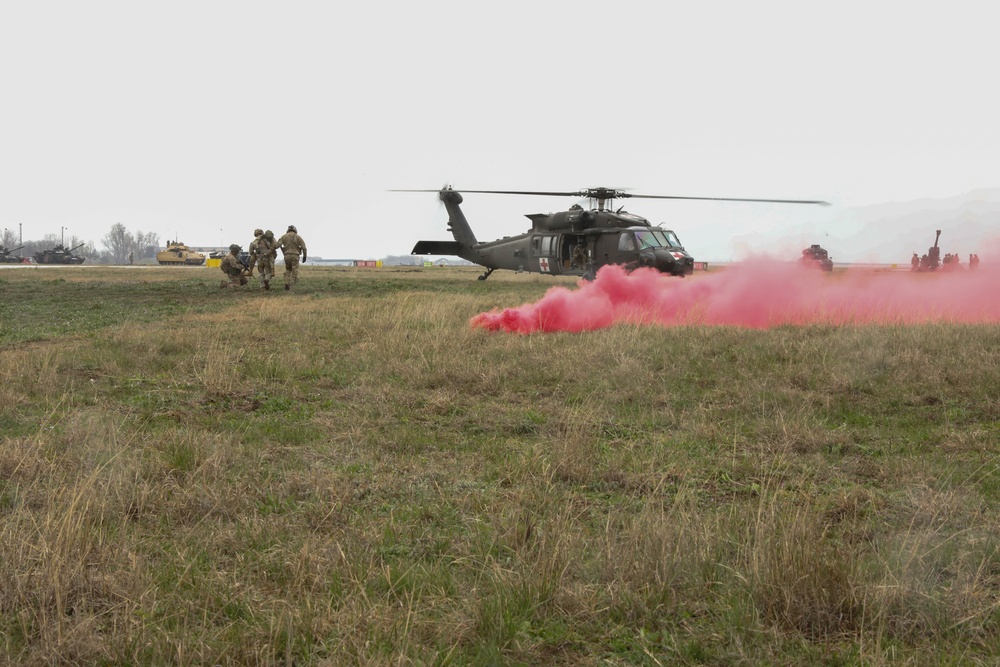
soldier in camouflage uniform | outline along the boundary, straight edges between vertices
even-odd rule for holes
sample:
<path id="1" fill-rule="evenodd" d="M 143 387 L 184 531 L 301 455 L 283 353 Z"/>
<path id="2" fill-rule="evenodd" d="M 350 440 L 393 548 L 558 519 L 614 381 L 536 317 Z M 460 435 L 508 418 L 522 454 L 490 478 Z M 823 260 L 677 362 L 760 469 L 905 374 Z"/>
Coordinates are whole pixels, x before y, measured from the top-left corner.
<path id="1" fill-rule="evenodd" d="M 284 257 L 285 267 L 284 277 L 286 290 L 290 290 L 292 284 L 297 283 L 298 275 L 299 254 L 301 253 L 301 261 L 305 262 L 307 258 L 307 252 L 305 243 L 301 236 L 298 235 L 295 225 L 290 225 L 286 233 L 279 239 L 277 243 L 281 248 Z"/>
<path id="2" fill-rule="evenodd" d="M 261 283 L 265 291 L 270 289 L 269 285 L 274 276 L 274 259 L 277 253 L 276 249 L 277 243 L 272 230 L 267 230 L 255 243 L 251 257 L 251 267 L 255 260 L 258 270 Z"/>
<path id="3" fill-rule="evenodd" d="M 254 230 L 254 239 L 248 247 L 249 260 L 248 261 L 248 275 L 252 276 L 257 258 L 255 250 L 257 245 L 265 232 L 259 228 Z"/>
<path id="4" fill-rule="evenodd" d="M 228 276 L 228 280 L 223 280 L 220 286 L 222 288 L 245 286 L 249 282 L 246 274 L 246 268 L 240 261 L 237 256 L 241 249 L 240 245 L 233 244 L 229 247 L 230 251 L 220 262 L 220 269 Z"/>

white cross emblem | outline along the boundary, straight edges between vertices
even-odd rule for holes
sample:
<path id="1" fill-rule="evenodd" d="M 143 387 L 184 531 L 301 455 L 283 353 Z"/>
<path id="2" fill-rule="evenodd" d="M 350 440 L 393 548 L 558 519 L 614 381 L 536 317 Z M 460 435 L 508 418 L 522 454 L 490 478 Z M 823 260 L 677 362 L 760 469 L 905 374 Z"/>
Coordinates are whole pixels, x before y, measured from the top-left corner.
<path id="1" fill-rule="evenodd" d="M 539 258 L 539 267 L 541 272 L 549 272 L 549 263 L 547 258 Z"/>

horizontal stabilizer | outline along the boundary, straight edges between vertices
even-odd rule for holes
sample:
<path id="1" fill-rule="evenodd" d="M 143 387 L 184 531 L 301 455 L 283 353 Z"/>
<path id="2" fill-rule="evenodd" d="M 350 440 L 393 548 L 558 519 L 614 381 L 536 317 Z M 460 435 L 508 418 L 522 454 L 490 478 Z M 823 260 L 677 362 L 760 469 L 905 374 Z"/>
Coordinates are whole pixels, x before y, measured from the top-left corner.
<path id="1" fill-rule="evenodd" d="M 416 255 L 458 255 L 462 244 L 455 241 L 418 241 L 410 254 Z"/>

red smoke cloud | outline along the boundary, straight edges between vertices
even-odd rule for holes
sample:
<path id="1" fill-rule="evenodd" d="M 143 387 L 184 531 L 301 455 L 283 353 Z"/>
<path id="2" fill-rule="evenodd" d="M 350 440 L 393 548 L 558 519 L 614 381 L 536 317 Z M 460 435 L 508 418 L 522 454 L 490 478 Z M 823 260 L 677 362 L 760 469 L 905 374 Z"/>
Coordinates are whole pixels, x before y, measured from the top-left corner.
<path id="1" fill-rule="evenodd" d="M 667 326 L 700 324 L 737 326 L 762 329 L 780 325 L 894 323 L 916 323 L 938 321 L 977 323 L 1000 322 L 1000 272 L 982 267 L 976 271 L 961 269 L 928 273 L 856 269 L 830 274 L 794 263 L 758 259 L 687 279 L 669 278 L 649 268 L 627 273 L 619 266 L 605 266 L 591 283 L 581 281 L 577 289 L 553 287 L 536 303 L 473 316 L 470 325 L 493 331 L 524 333 L 565 331 L 576 332 L 599 329 L 619 323 L 640 323 Z"/>

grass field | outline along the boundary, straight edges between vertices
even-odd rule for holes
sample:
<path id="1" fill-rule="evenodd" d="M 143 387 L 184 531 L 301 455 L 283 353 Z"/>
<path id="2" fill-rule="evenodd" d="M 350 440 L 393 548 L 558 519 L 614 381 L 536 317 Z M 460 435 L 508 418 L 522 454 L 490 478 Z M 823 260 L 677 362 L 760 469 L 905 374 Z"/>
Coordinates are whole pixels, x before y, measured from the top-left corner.
<path id="1" fill-rule="evenodd" d="M 555 282 L 550 277 L 499 273 L 481 283 L 472 269 L 357 270 L 306 266 L 296 291 L 219 290 L 220 272 L 201 268 L 3 270 L 0 277 L 0 659 L 7 664 L 585 665 L 993 665 L 1000 654 L 1000 362 L 1000 329 L 994 325 L 735 328 L 618 326 L 586 334 L 506 335 L 472 329 L 468 319 L 482 311 L 535 301 Z"/>

